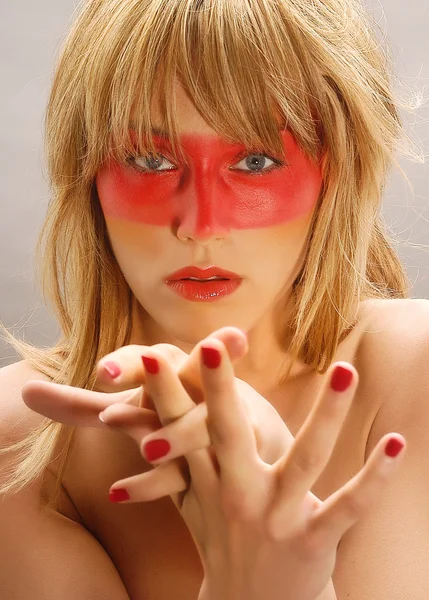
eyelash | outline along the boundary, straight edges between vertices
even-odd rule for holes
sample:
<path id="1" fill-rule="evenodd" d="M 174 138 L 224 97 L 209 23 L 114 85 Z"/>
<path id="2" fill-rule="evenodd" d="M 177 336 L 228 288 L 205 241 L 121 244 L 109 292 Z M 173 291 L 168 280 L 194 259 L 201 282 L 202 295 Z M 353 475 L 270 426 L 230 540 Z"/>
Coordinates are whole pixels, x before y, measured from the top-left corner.
<path id="1" fill-rule="evenodd" d="M 241 169 L 231 169 L 231 170 L 240 172 L 246 175 L 255 176 L 267 175 L 288 165 L 286 162 L 267 154 L 263 154 L 258 152 L 253 152 L 243 151 L 237 158 L 239 163 L 244 158 L 251 156 L 259 156 L 270 159 L 274 164 L 268 168 L 261 171 L 249 171 Z M 139 166 L 133 161 L 140 156 L 130 155 L 126 157 L 126 163 L 130 165 L 134 169 L 141 173 L 149 173 L 159 175 L 173 171 L 174 169 L 167 169 L 158 171 L 149 169 L 144 169 Z M 169 160 L 167 157 L 160 153 L 155 156 L 157 157 Z"/>

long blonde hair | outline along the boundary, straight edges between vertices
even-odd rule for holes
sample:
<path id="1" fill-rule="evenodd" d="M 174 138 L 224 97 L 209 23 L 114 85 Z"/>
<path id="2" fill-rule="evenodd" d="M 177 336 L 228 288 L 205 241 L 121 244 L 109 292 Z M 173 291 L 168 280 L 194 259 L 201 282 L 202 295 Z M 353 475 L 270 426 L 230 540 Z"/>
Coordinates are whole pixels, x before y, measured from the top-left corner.
<path id="1" fill-rule="evenodd" d="M 63 334 L 53 347 L 41 349 L 21 341 L 2 327 L 5 338 L 29 364 L 58 383 L 94 389 L 96 364 L 104 355 L 130 342 L 133 296 L 116 261 L 107 234 L 94 183 L 95 174 L 109 155 L 124 161 L 132 146 L 129 133 L 131 118 L 138 135 L 140 153 L 155 152 L 151 138 L 151 102 L 156 92 L 161 102 L 164 128 L 169 132 L 175 154 L 183 159 L 175 124 L 173 79 L 177 76 L 208 123 L 224 138 L 283 155 L 283 147 L 275 115 L 278 111 L 304 151 L 313 161 L 323 156 L 324 187 L 314 214 L 305 262 L 293 286 L 294 305 L 291 322 L 282 324 L 294 333 L 288 352 L 320 373 L 325 373 L 341 340 L 355 324 L 358 304 L 365 298 L 406 298 L 409 293 L 409 281 L 389 238 L 380 213 L 387 176 L 393 164 L 404 174 L 396 159 L 397 151 L 422 163 L 424 159 L 414 152 L 399 115 L 399 108 L 416 108 L 394 96 L 391 59 L 375 35 L 375 25 L 357 0 L 87 0 L 81 7 L 58 57 L 45 122 L 46 156 L 52 194 L 45 221 L 36 248 L 37 270 L 45 300 L 51 303 Z M 76 429 L 44 418 L 41 426 L 19 442 L 2 449 L 2 453 L 19 450 L 17 460 L 0 492 L 17 492 L 40 476 L 52 459 L 53 450 L 61 439 L 61 462 L 54 491 L 47 508 L 55 508 L 62 479 L 68 462 Z"/>

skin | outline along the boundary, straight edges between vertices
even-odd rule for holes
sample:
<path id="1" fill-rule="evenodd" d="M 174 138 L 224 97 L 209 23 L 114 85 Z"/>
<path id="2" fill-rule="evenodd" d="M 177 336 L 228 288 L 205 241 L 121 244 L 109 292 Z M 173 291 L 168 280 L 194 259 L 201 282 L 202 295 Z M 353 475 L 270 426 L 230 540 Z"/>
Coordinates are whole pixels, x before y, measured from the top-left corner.
<path id="1" fill-rule="evenodd" d="M 293 598 L 336 600 L 332 577 L 339 541 L 347 530 L 375 504 L 398 462 L 386 457 L 384 449 L 391 434 L 380 439 L 360 473 L 323 502 L 310 492 L 330 457 L 357 387 L 358 376 L 352 365 L 342 362 L 342 368 L 351 370 L 351 385 L 337 397 L 327 385 L 337 363 L 331 366 L 321 394 L 295 440 L 284 436 L 287 443 L 274 465 L 259 453 L 249 413 L 236 385 L 230 347 L 210 331 L 203 345 L 220 354 L 215 367 L 202 363 L 197 342 L 189 359 L 201 375 L 207 413 L 199 409 L 179 384 L 174 364 L 165 359 L 166 348 L 144 348 L 144 355 L 159 362 L 161 370 L 141 372 L 142 347 L 130 346 L 118 350 L 108 357 L 127 368 L 129 361 L 119 359 L 131 352 L 139 364 L 141 379 L 165 430 L 152 433 L 148 439 L 166 435 L 174 448 L 167 458 L 186 456 L 190 469 L 191 480 L 185 481 L 177 463 L 171 462 L 150 472 L 116 482 L 112 487 L 128 489 L 131 503 L 145 501 L 148 490 L 156 497 L 184 492 L 177 505 L 198 546 L 204 565 L 204 585 L 199 596 L 200 600 L 210 600 L 215 597 L 256 598 L 266 595 L 274 599 L 287 588 Z M 241 199 L 231 194 L 227 212 L 215 209 L 216 187 L 222 180 L 221 168 L 209 172 L 214 186 L 205 188 L 206 177 L 198 177 L 198 166 L 208 165 L 212 154 L 194 153 L 204 133 L 183 133 L 186 150 L 191 156 L 190 167 L 191 193 L 177 220 L 177 189 L 170 198 L 162 196 L 169 208 L 157 216 L 166 221 L 154 224 L 154 215 L 145 217 L 144 191 L 115 187 L 121 176 L 113 164 L 97 178 L 101 201 L 115 253 L 140 305 L 141 322 L 134 325 L 135 344 L 144 328 L 146 343 L 165 342 L 175 331 L 166 327 L 169 318 L 163 302 L 150 313 L 148 307 L 158 290 L 138 285 L 138 263 L 132 268 L 132 242 L 136 252 L 144 248 L 144 268 L 152 275 L 169 263 L 168 258 L 177 257 L 185 236 L 189 238 L 194 260 L 200 248 L 210 250 L 220 239 L 232 251 L 227 255 L 244 257 L 243 264 L 252 266 L 239 236 L 249 232 L 261 253 L 257 258 L 267 269 L 264 278 L 272 292 L 276 282 L 271 276 L 271 268 L 281 264 L 284 289 L 293 280 L 291 274 L 284 275 L 285 260 L 278 259 L 280 250 L 294 249 L 285 237 L 274 233 L 285 227 L 304 248 L 315 203 L 307 217 L 307 230 L 303 225 L 305 217 L 298 217 L 281 206 L 271 206 L 259 228 L 246 228 L 234 201 Z M 33 396 L 47 406 L 38 411 L 52 418 L 53 409 L 63 413 L 67 423 L 73 417 L 75 424 L 92 426 L 94 408 L 103 404 L 105 425 L 121 430 L 135 440 L 143 453 L 148 433 L 157 424 L 138 403 L 131 406 L 130 396 L 106 400 L 103 394 L 77 389 L 64 390 L 64 402 L 49 402 L 48 390 L 57 384 L 45 383 L 47 389 L 27 387 L 23 394 L 26 403 Z M 249 343 L 241 360 L 243 366 L 270 364 L 277 350 L 274 329 L 260 329 L 265 316 L 274 324 L 274 309 L 263 313 L 250 296 L 240 305 L 242 321 L 257 319 L 248 334 Z M 194 323 L 189 322 L 188 340 L 196 329 L 200 340 L 205 313 L 194 309 Z M 182 320 L 188 319 L 187 306 L 176 304 L 173 325 L 185 329 Z M 225 307 L 219 302 L 207 307 L 215 313 L 214 318 L 224 319 Z M 273 429 L 261 413 L 261 430 L 271 442 Z M 255 292 L 263 295 L 266 291 L 258 279 L 250 281 Z M 263 360 L 261 347 L 254 344 L 255 339 L 274 351 Z M 223 144 L 215 145 L 212 132 L 207 147 L 223 154 Z M 211 441 L 220 469 L 215 470 L 208 450 Z M 396 451 L 405 444 L 404 437 L 393 434 Z M 268 259 L 271 242 L 276 246 L 272 266 Z M 155 242 L 167 239 L 168 246 L 159 246 L 157 255 Z M 229 216 L 226 234 L 219 224 Z M 211 560 L 211 556 L 229 558 L 226 562 Z M 211 254 L 205 254 L 204 262 L 215 262 Z M 79 394 L 88 396 L 86 406 L 80 401 Z M 170 268 L 162 276 L 191 261 Z M 210 548 L 212 556 L 204 555 L 204 548 Z M 214 193 L 203 203 L 207 190 Z M 275 307 L 276 295 L 272 293 L 271 306 Z M 159 309 L 160 320 L 155 320 L 155 309 Z M 232 264 L 216 263 L 232 270 Z M 250 570 L 252 574 L 252 587 L 248 588 Z M 189 344 L 184 337 L 177 346 Z M 132 390 L 137 400 L 141 390 Z M 294 180 L 308 182 L 307 176 Z M 169 223 L 172 215 L 178 223 Z M 274 213 L 276 224 L 270 223 Z M 199 437 L 189 435 L 198 431 Z"/>
<path id="2" fill-rule="evenodd" d="M 110 490 L 126 490 L 128 502 L 143 502 L 170 495 L 193 536 L 204 568 L 204 579 L 198 598 L 202 600 L 215 598 L 257 600 L 263 596 L 275 600 L 286 597 L 310 600 L 337 600 L 332 578 L 336 560 L 339 541 L 349 529 L 375 505 L 402 460 L 393 457 L 405 444 L 405 438 L 397 434 L 383 435 L 360 472 L 323 502 L 311 490 L 330 458 L 357 388 L 359 377 L 354 367 L 347 362 L 336 362 L 328 369 L 327 378 L 313 409 L 295 439 L 274 410 L 277 426 L 262 407 L 268 403 L 253 390 L 237 388 L 232 360 L 249 351 L 243 331 L 230 329 L 213 333 L 197 345 L 189 357 L 180 355 L 179 349 L 162 345 L 144 349 L 144 355 L 158 362 L 160 369 L 143 371 L 140 360 L 141 382 L 152 399 L 161 425 L 166 427 L 147 436 L 148 431 L 157 427 L 155 414 L 130 402 L 131 398 L 119 400 L 119 394 L 105 394 L 44 382 L 27 382 L 22 391 L 24 400 L 30 408 L 64 423 L 93 426 L 91 413 L 96 406 L 109 405 L 100 416 L 105 426 L 118 429 L 132 438 L 143 453 L 148 441 L 163 436 L 172 444 L 173 451 L 166 457 L 169 462 L 152 470 L 115 482 Z M 177 378 L 176 365 L 181 364 L 182 372 L 199 370 L 205 403 L 196 406 Z M 112 353 L 111 358 L 127 365 L 120 357 L 126 351 L 140 357 L 143 349 L 129 345 Z M 255 420 L 268 444 L 262 453 L 254 430 Z M 337 366 L 342 370 L 341 385 L 331 389 L 330 380 Z M 187 459 L 190 479 L 184 475 L 179 460 Z M 386 456 L 385 448 L 393 441 L 396 453 Z M 202 347 L 210 350 L 210 362 L 206 360 L 201 352 Z M 278 437 L 281 444 L 274 449 L 272 437 Z M 344 371 L 350 373 L 345 384 Z M 218 466 L 211 460 L 214 452 Z M 252 415 L 252 409 L 259 405 L 259 409 Z M 136 398 L 141 392 L 133 389 Z"/>
<path id="3" fill-rule="evenodd" d="M 203 337 L 224 326 L 233 325 L 247 332 L 250 352 L 236 365 L 236 375 L 254 385 L 263 380 L 266 387 L 275 385 L 279 367 L 288 365 L 288 357 L 276 337 L 279 323 L 290 294 L 292 284 L 301 267 L 313 214 L 320 194 L 322 178 L 319 168 L 307 160 L 288 131 L 282 132 L 288 164 L 279 169 L 268 157 L 259 162 L 255 153 L 247 152 L 248 162 L 239 155 L 246 151 L 246 146 L 225 142 L 202 118 L 181 86 L 177 83 L 177 121 L 188 164 L 176 164 L 168 158 L 168 141 L 155 137 L 163 158 L 157 173 L 147 172 L 151 165 L 140 156 L 132 164 L 122 165 L 111 162 L 99 171 L 96 178 L 98 194 L 116 259 L 136 299 L 136 314 L 133 326 L 132 343 L 151 345 L 162 342 L 173 344 L 188 353 Z M 194 303 L 179 297 L 163 283 L 169 273 L 187 265 L 207 265 L 211 264 L 234 271 L 243 277 L 243 283 L 234 294 L 212 303 Z M 161 121 L 156 100 L 153 106 L 155 125 Z M 263 173 L 252 174 L 251 169 L 255 162 Z M 304 368 L 304 364 L 297 364 L 295 374 Z"/>
<path id="4" fill-rule="evenodd" d="M 312 411 L 295 440 L 284 433 L 282 454 L 271 467 L 259 455 L 248 411 L 234 383 L 234 369 L 223 343 L 211 336 L 202 345 L 210 350 L 210 364 L 199 356 L 207 417 L 191 417 L 198 410 L 180 384 L 174 369 L 155 348 L 146 350 L 144 354 L 158 361 L 160 368 L 154 375 L 146 370 L 145 389 L 153 400 L 164 428 L 145 438 L 142 428 L 146 419 L 143 410 L 129 406 L 111 406 L 102 415 L 105 423 L 130 435 L 143 451 L 148 440 L 163 438 L 172 442 L 173 452 L 166 457 L 185 455 L 190 471 L 190 483 L 180 474 L 178 464 L 170 461 L 164 467 L 115 482 L 113 489 L 127 490 L 128 502 L 148 501 L 169 494 L 192 533 L 204 567 L 204 580 L 198 600 L 211 600 L 215 598 L 257 600 L 263 597 L 273 600 L 301 598 L 307 600 L 337 600 L 332 578 L 340 539 L 376 503 L 401 461 L 385 453 L 388 441 L 393 439 L 396 451 L 405 446 L 405 439 L 397 434 L 384 435 L 373 450 L 361 472 L 323 502 L 310 491 L 330 458 L 357 388 L 359 377 L 353 366 L 345 362 L 335 362 L 328 370 L 328 376 Z M 349 373 L 348 386 L 344 382 L 334 390 L 329 386 L 336 367 Z M 212 463 L 208 448 L 211 443 L 219 468 Z M 213 361 L 213 353 L 218 353 L 218 360 Z M 178 413 L 185 415 L 173 422 Z"/>

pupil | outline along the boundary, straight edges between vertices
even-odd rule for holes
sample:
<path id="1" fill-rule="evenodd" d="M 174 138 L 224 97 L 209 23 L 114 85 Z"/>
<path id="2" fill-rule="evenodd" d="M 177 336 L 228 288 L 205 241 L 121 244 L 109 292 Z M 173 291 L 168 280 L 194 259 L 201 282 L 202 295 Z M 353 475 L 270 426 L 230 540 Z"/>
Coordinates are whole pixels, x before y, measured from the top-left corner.
<path id="1" fill-rule="evenodd" d="M 161 163 L 162 162 L 160 158 L 152 154 L 149 154 L 145 159 L 146 165 L 150 168 L 158 168 Z"/>
<path id="2" fill-rule="evenodd" d="M 253 155 L 253 158 L 249 158 L 249 157 L 246 159 L 246 163 L 249 168 L 251 168 L 255 166 L 258 167 L 263 167 L 265 162 L 265 157 L 260 155 Z M 259 170 L 261 169 L 257 169 L 255 170 Z"/>

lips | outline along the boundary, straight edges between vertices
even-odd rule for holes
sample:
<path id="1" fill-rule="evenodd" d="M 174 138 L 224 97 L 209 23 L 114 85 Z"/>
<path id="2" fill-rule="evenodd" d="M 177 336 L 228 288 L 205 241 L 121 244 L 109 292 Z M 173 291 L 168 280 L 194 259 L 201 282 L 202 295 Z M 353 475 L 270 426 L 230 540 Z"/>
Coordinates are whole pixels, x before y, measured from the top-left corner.
<path id="1" fill-rule="evenodd" d="M 189 278 L 191 277 L 201 279 L 207 279 L 213 277 L 218 277 L 223 279 L 234 280 L 243 279 L 236 273 L 222 269 L 216 266 L 212 266 L 202 269 L 195 266 L 188 266 L 177 271 L 167 276 L 166 281 L 176 281 Z"/>

